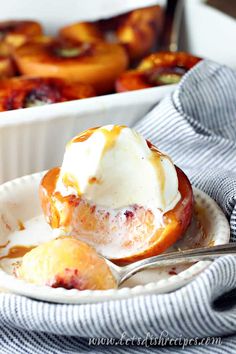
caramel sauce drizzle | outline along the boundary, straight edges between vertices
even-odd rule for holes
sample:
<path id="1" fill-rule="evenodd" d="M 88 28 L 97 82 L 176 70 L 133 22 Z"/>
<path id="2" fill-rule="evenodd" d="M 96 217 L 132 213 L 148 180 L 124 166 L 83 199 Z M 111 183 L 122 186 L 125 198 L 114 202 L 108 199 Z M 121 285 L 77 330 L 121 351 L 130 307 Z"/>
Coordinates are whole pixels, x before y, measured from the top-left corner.
<path id="1" fill-rule="evenodd" d="M 151 147 L 151 154 L 150 161 L 155 169 L 157 177 L 160 182 L 160 188 L 162 204 L 164 205 L 165 208 L 166 203 L 164 195 L 165 187 L 165 175 L 161 160 L 162 156 L 164 156 L 160 151 L 155 148 Z"/>
<path id="2" fill-rule="evenodd" d="M 152 153 L 152 155 L 150 159 L 151 163 L 152 163 L 156 170 L 157 176 L 160 182 L 161 196 L 162 202 L 165 208 L 166 204 L 165 197 L 164 198 L 165 184 L 165 178 L 164 167 L 163 169 L 161 158 L 164 157 L 168 159 L 172 162 L 171 158 L 170 157 L 159 150 L 158 149 L 155 145 L 153 145 L 150 141 L 146 140 L 148 146 Z"/>
<path id="3" fill-rule="evenodd" d="M 59 167 L 55 167 L 47 172 L 46 174 L 43 178 L 41 184 L 46 190 L 48 195 L 51 196 L 52 196 L 55 190 L 57 181 L 60 173 L 60 169 Z"/>
<path id="4" fill-rule="evenodd" d="M 0 248 L 4 248 L 10 243 L 9 239 L 5 244 L 1 245 L 0 244 Z"/>
<path id="5" fill-rule="evenodd" d="M 42 180 L 40 190 L 41 200 L 44 200 L 46 195 L 51 199 L 49 216 L 50 224 L 53 228 L 59 227 L 60 223 L 61 216 L 59 212 L 54 204 L 53 200 L 54 198 L 59 200 L 62 202 L 70 202 L 68 203 L 78 202 L 78 197 L 82 194 L 79 186 L 77 181 L 72 174 L 65 174 L 62 179 L 62 181 L 65 186 L 75 188 L 79 196 L 71 195 L 64 197 L 58 192 L 55 192 L 56 186 L 57 181 L 60 173 L 60 168 L 56 167 L 47 172 L 47 173 Z M 67 146 L 73 143 L 81 142 L 86 141 L 98 128 L 104 134 L 105 138 L 105 145 L 103 150 L 103 154 L 114 146 L 119 135 L 122 129 L 127 127 L 125 126 L 113 126 L 111 130 L 103 128 L 96 127 L 83 132 L 69 142 Z M 88 184 L 101 183 L 101 181 L 95 177 L 89 177 Z M 43 209 L 46 209 L 46 207 L 42 201 Z M 71 219 L 69 214 L 67 222 Z"/>
<path id="6" fill-rule="evenodd" d="M 112 148 L 115 144 L 116 140 L 120 133 L 123 128 L 126 128 L 126 126 L 120 126 L 114 125 L 111 130 L 108 130 L 104 128 L 99 127 L 91 128 L 85 131 L 84 131 L 69 142 L 69 145 L 73 143 L 82 142 L 86 141 L 95 131 L 99 129 L 104 135 L 106 139 L 106 141 L 103 153 Z"/>
<path id="7" fill-rule="evenodd" d="M 98 127 L 93 127 L 95 128 L 91 128 L 85 131 L 84 131 L 71 140 L 68 144 L 69 145 L 73 143 L 82 142 L 87 140 L 94 132 L 95 131 L 100 128 Z"/>
<path id="8" fill-rule="evenodd" d="M 69 204 L 78 202 L 78 198 L 74 195 L 62 196 L 60 192 L 55 191 L 58 178 L 60 172 L 60 168 L 54 168 L 47 172 L 43 179 L 41 183 L 40 190 L 40 196 L 42 207 L 45 213 L 48 217 L 50 221 L 51 228 L 58 228 L 60 225 L 62 215 L 60 213 L 55 204 L 55 200 L 59 200 L 62 203 L 69 203 Z M 67 213 L 67 221 L 69 224 L 70 218 L 70 214 Z M 49 211 L 48 210 L 48 205 L 50 206 Z M 64 225 L 66 222 L 64 219 Z M 47 200 L 49 198 L 50 202 Z"/>
<path id="9" fill-rule="evenodd" d="M 71 140 L 67 145 L 68 148 L 71 144 L 76 143 L 83 142 L 89 139 L 90 136 L 98 129 L 100 129 L 97 127 L 93 127 L 95 128 L 91 128 L 85 131 L 84 131 Z M 80 194 L 81 196 L 80 186 L 79 188 L 78 182 L 74 177 L 73 175 L 67 173 L 67 174 L 64 175 L 62 179 L 63 184 L 67 187 L 70 187 L 75 188 L 79 196 Z"/>
<path id="10" fill-rule="evenodd" d="M 40 192 L 40 197 L 43 209 L 44 209 L 44 211 L 47 206 L 45 204 L 45 198 L 47 195 L 50 200 L 49 204 L 50 206 L 49 218 L 50 220 L 50 225 L 54 228 L 58 227 L 59 225 L 60 216 L 58 211 L 54 205 L 52 199 L 54 196 L 57 181 L 60 173 L 60 169 L 59 167 L 55 167 L 47 172 L 43 178 L 41 182 L 41 185 L 39 190 Z"/>
<path id="11" fill-rule="evenodd" d="M 20 231 L 26 230 L 25 229 L 25 227 L 22 221 L 20 220 L 18 220 L 18 226 Z"/>
<path id="12" fill-rule="evenodd" d="M 95 177 L 90 177 L 88 181 L 88 182 L 90 185 L 93 184 L 99 184 L 101 181 Z"/>
<path id="13" fill-rule="evenodd" d="M 20 246 L 14 246 L 10 248 L 7 255 L 3 256 L 0 257 L 0 260 L 5 259 L 9 259 L 22 257 L 27 253 L 36 247 L 37 246 L 24 246 L 18 245 Z"/>
<path id="14" fill-rule="evenodd" d="M 75 189 L 76 189 L 78 196 L 81 195 L 80 187 L 79 186 L 78 182 L 74 177 L 72 174 L 67 173 L 65 174 L 64 175 L 62 179 L 63 184 L 67 187 L 71 187 Z"/>
<path id="15" fill-rule="evenodd" d="M 99 129 L 104 135 L 105 137 L 105 146 L 104 146 L 102 154 L 104 155 L 109 149 L 113 148 L 120 133 L 122 129 L 126 127 L 127 126 L 115 126 L 117 125 L 113 126 L 111 130 L 108 130 L 104 128 L 100 128 L 96 127 L 83 132 L 73 139 L 72 140 L 69 144 L 75 143 L 82 142 L 86 141 L 95 131 Z M 67 187 L 71 187 L 76 189 L 78 196 L 82 194 L 77 180 L 75 179 L 73 175 L 67 173 L 63 176 L 62 180 L 63 184 Z M 88 181 L 89 184 L 99 183 L 99 182 L 96 177 L 91 177 Z"/>
<path id="16" fill-rule="evenodd" d="M 115 126 L 117 125 L 113 126 L 111 130 L 108 130 L 104 128 L 101 128 L 100 131 L 104 134 L 106 141 L 103 151 L 103 155 L 109 150 L 114 147 L 114 146 L 119 135 L 122 130 L 123 129 L 127 127 L 125 126 Z"/>

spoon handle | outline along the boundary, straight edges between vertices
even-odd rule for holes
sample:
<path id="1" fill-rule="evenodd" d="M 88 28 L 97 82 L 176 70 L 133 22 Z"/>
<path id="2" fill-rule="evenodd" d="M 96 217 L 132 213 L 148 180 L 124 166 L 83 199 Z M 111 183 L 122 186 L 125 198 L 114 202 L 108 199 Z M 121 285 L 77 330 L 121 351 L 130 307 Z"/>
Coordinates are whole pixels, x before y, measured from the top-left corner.
<path id="1" fill-rule="evenodd" d="M 116 266 L 116 273 L 118 270 L 118 280 L 120 284 L 129 278 L 133 275 L 142 270 L 155 267 L 170 266 L 187 263 L 193 263 L 202 260 L 206 261 L 207 260 L 211 261 L 221 256 L 226 255 L 236 255 L 236 243 L 231 243 L 223 245 L 208 247 L 191 249 L 187 250 L 181 250 L 156 256 L 138 261 L 131 264 L 123 267 L 119 267 L 119 271 Z"/>
<path id="2" fill-rule="evenodd" d="M 178 51 L 179 47 L 179 39 L 181 27 L 181 22 L 183 14 L 184 6 L 184 0 L 167 0 L 167 2 L 165 10 L 165 15 L 161 38 L 160 49 L 164 51 L 169 51 L 174 52 Z"/>

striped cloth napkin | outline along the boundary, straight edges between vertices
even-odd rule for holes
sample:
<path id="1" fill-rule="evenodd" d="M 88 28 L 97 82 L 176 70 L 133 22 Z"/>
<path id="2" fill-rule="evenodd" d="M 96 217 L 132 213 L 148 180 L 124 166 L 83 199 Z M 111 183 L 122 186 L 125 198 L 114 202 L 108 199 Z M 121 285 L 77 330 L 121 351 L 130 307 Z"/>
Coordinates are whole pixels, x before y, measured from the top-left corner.
<path id="1" fill-rule="evenodd" d="M 188 285 L 170 294 L 142 296 L 131 299 L 84 305 L 66 305 L 45 303 L 10 294 L 0 294 L 0 353 L 20 354 L 69 353 L 179 353 L 182 349 L 186 353 L 236 353 L 236 291 L 236 258 L 228 256 L 216 261 Z M 169 153 L 173 159 L 191 178 L 192 183 L 212 196 L 222 208 L 230 221 L 232 241 L 236 239 L 236 72 L 230 69 L 209 61 L 203 61 L 186 75 L 175 92 L 164 100 L 136 125 L 136 129 L 160 148 Z"/>

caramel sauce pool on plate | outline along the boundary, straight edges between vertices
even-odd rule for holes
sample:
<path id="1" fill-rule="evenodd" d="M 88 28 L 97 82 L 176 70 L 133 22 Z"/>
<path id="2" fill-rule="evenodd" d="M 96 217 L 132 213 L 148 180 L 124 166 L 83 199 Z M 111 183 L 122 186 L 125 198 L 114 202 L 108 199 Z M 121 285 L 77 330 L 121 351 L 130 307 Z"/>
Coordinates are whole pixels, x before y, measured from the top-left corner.
<path id="1" fill-rule="evenodd" d="M 23 256 L 37 246 L 25 246 L 17 245 L 12 247 L 11 247 L 6 255 L 0 257 L 0 260 L 5 259 L 10 259 L 23 257 Z M 1 245 L 0 248 L 3 248 L 5 247 L 9 244 L 9 240 L 5 245 Z"/>

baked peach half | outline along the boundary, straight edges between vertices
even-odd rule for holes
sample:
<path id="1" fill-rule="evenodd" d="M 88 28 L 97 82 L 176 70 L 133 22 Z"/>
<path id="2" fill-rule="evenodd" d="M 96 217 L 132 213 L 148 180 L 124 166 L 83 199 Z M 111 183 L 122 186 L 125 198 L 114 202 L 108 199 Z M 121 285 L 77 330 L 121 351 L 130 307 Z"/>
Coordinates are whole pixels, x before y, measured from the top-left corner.
<path id="1" fill-rule="evenodd" d="M 46 173 L 41 182 L 39 191 L 42 208 L 47 221 L 53 229 L 63 230 L 67 235 L 72 235 L 83 241 L 88 243 L 95 247 L 98 252 L 118 263 L 128 263 L 159 254 L 164 251 L 183 236 L 191 221 L 193 206 L 193 193 L 191 185 L 185 174 L 177 167 L 173 167 L 173 176 L 168 181 L 173 183 L 176 187 L 179 197 L 173 207 L 166 212 L 156 209 L 136 204 L 130 204 L 129 206 L 115 209 L 98 205 L 87 199 L 82 195 L 80 196 L 74 192 L 65 196 L 57 189 L 60 172 L 60 168 L 55 168 Z M 168 189 L 172 187 L 165 184 L 164 177 L 166 173 L 161 166 L 162 163 L 168 164 L 168 161 L 163 162 L 163 155 L 149 143 L 147 144 L 151 147 L 153 160 L 155 163 L 155 170 L 160 181 L 160 189 L 169 194 Z M 76 182 L 72 175 L 66 174 L 63 178 L 63 183 L 69 188 L 74 187 L 78 189 Z M 94 178 L 90 178 L 89 183 L 95 185 L 103 182 Z M 112 181 L 105 186 L 108 192 L 113 190 Z M 81 142 L 89 137 L 85 135 L 81 135 Z M 145 170 L 139 172 L 145 178 Z M 125 189 L 124 183 L 121 188 Z M 109 163 L 109 168 L 113 169 Z M 172 179 L 176 177 L 176 182 Z M 92 129 L 89 133 L 93 134 Z M 112 157 L 115 159 L 114 152 Z M 116 198 L 115 192 L 113 197 Z M 105 159 L 103 164 L 106 164 Z"/>
<path id="2" fill-rule="evenodd" d="M 157 43 L 161 30 L 163 19 L 163 15 L 162 10 L 160 6 L 153 6 L 151 7 L 143 8 L 132 11 L 123 18 L 120 24 L 117 29 L 116 33 L 118 42 L 125 45 L 131 60 L 136 60 L 141 58 L 149 53 Z"/>
<path id="3" fill-rule="evenodd" d="M 15 273 L 17 277 L 31 283 L 39 285 L 46 285 L 55 288 L 62 287 L 66 289 L 89 290 L 104 290 L 118 287 L 117 286 L 116 282 L 109 268 L 103 258 L 98 255 L 94 249 L 85 243 L 71 237 L 64 238 L 59 238 L 42 244 L 30 251 L 23 257 L 22 262 L 19 266 L 15 268 Z"/>
<path id="4" fill-rule="evenodd" d="M 104 38 L 103 34 L 100 30 L 98 25 L 96 23 L 88 22 L 79 22 L 81 23 L 77 23 L 69 25 L 61 29 L 60 28 L 59 35 L 60 37 L 71 40 L 82 42 L 95 42 L 99 41 L 104 40 Z"/>
<path id="5" fill-rule="evenodd" d="M 179 52 L 175 53 L 169 52 L 157 52 L 159 53 L 154 53 L 142 60 L 136 69 L 127 71 L 121 74 L 121 76 L 117 79 L 116 84 L 116 92 L 122 92 L 141 89 L 164 85 L 169 84 L 175 84 L 179 82 L 184 74 L 202 59 L 184 52 Z"/>
<path id="6" fill-rule="evenodd" d="M 25 43 L 25 41 L 29 38 L 43 34 L 42 33 L 42 28 L 40 24 L 38 22 L 34 21 L 24 20 L 25 21 L 19 20 L 16 20 L 12 21 L 6 21 L 0 22 L 0 37 L 1 41 L 5 43 L 11 47 L 18 47 Z"/>
<path id="7" fill-rule="evenodd" d="M 7 44 L 0 40 L 0 79 L 5 78 L 11 77 L 15 75 L 16 73 L 16 68 L 11 56 L 10 51 L 9 53 L 9 48 Z"/>
<path id="8" fill-rule="evenodd" d="M 56 103 L 79 99 L 95 96 L 95 92 L 92 86 L 80 83 L 69 83 L 65 80 L 54 78 L 34 78 L 16 77 L 10 79 L 0 80 L 0 111 L 4 111 L 37 106 L 48 104 Z"/>
<path id="9" fill-rule="evenodd" d="M 15 72 L 15 68 L 11 58 L 7 56 L 1 56 L 0 54 L 0 79 L 7 78 L 14 76 Z"/>
<path id="10" fill-rule="evenodd" d="M 92 85 L 98 94 L 102 94 L 114 90 L 114 83 L 118 76 L 127 68 L 128 60 L 126 52 L 120 45 L 101 42 L 96 43 L 82 42 L 79 43 L 71 40 L 55 40 L 48 43 L 28 43 L 17 49 L 14 53 L 14 57 L 20 72 L 26 75 L 42 77 L 55 77 L 65 79 L 74 82 L 79 82 Z"/>
<path id="11" fill-rule="evenodd" d="M 110 19 L 106 19 L 94 22 L 85 22 L 77 23 L 64 27 L 59 31 L 59 35 L 63 38 L 79 41 L 97 42 L 101 40 L 114 43 L 118 43 L 124 46 L 131 60 L 137 60 L 150 53 L 153 48 L 157 43 L 161 31 L 163 19 L 163 13 L 160 6 L 152 6 L 131 11 L 128 13 L 117 16 Z"/>

